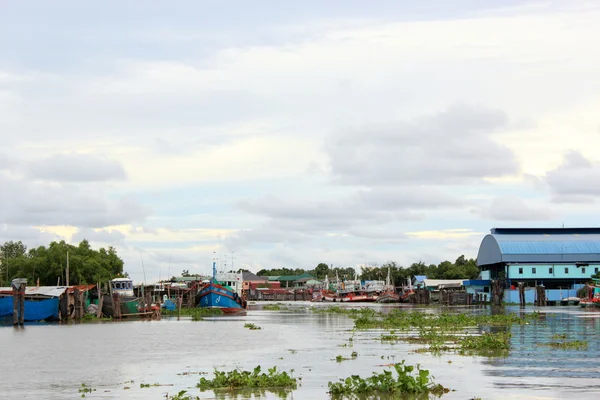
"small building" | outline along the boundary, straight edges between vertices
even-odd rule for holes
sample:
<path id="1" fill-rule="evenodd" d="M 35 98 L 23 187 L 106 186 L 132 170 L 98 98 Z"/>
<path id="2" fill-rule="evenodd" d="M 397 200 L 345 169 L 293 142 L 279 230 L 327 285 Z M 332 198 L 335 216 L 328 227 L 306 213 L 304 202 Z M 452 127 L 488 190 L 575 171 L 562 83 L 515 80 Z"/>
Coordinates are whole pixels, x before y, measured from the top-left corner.
<path id="1" fill-rule="evenodd" d="M 498 279 L 506 282 L 505 302 L 518 302 L 518 292 L 515 287 L 518 281 L 529 287 L 540 285 L 545 287 L 547 301 L 556 302 L 566 298 L 576 296 L 578 290 L 591 280 L 591 276 L 599 272 L 600 268 L 600 228 L 494 228 L 483 239 L 478 252 L 477 263 L 481 270 L 481 280 Z M 526 294 L 526 302 L 533 302 L 535 292 L 529 289 Z"/>
<path id="2" fill-rule="evenodd" d="M 416 287 L 426 288 L 431 291 L 433 290 L 450 289 L 461 289 L 463 285 L 463 279 L 453 279 L 449 280 L 439 279 L 428 279 L 426 278 L 421 281 L 417 281 Z"/>
<path id="3" fill-rule="evenodd" d="M 271 276 L 267 277 L 269 282 L 273 282 L 276 281 L 280 282 L 282 288 L 302 288 L 309 280 L 313 280 L 314 278 L 310 273 L 304 273 L 300 275 L 280 276 Z"/>

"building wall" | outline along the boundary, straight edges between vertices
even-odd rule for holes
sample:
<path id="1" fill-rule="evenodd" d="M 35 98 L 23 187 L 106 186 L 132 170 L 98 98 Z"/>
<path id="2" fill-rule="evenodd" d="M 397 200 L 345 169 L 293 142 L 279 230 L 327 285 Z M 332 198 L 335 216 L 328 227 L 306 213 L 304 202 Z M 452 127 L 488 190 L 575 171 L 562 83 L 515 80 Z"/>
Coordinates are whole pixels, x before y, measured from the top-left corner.
<path id="1" fill-rule="evenodd" d="M 579 267 L 574 264 L 513 264 L 507 266 L 507 277 L 510 279 L 535 279 L 539 280 L 546 279 L 588 279 L 600 270 L 600 265 L 590 265 L 583 267 Z M 481 271 L 485 273 L 490 271 Z"/>

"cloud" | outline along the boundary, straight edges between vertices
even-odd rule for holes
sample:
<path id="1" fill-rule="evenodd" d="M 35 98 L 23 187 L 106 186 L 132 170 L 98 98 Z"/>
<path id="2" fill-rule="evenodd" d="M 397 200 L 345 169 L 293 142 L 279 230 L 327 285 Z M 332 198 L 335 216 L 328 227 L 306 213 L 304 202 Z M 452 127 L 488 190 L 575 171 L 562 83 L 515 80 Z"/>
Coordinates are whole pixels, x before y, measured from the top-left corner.
<path id="1" fill-rule="evenodd" d="M 81 154 L 72 153 L 55 155 L 38 161 L 31 161 L 28 166 L 29 174 L 32 179 L 38 179 L 50 181 L 65 182 L 98 182 L 114 180 L 122 180 L 126 179 L 126 173 L 120 161 L 110 160 L 100 156 L 89 154 Z"/>
<path id="2" fill-rule="evenodd" d="M 500 197 L 496 197 L 488 208 L 481 211 L 482 216 L 498 221 L 541 221 L 550 220 L 555 217 L 555 213 L 548 208 L 543 206 L 533 207 L 527 205 L 524 201 L 517 197 L 505 196 Z"/>
<path id="3" fill-rule="evenodd" d="M 31 182 L 21 179 L 8 177 L 0 175 L 0 187 L 2 191 L 0 198 L 0 223 L 23 225 L 68 225 L 80 227 L 96 228 L 142 221 L 150 214 L 150 209 L 138 203 L 136 199 L 126 196 L 111 198 L 103 186 L 91 184 L 86 185 L 60 184 L 41 182 Z"/>
<path id="4" fill-rule="evenodd" d="M 600 182 L 600 164 L 596 164 L 591 162 L 587 159 L 578 151 L 570 151 L 565 155 L 563 163 L 553 170 L 549 171 L 546 175 L 546 182 L 549 186 L 554 196 L 553 200 L 556 202 L 577 203 L 583 203 L 595 201 L 596 197 L 600 195 L 600 187 L 595 183 Z"/>
<path id="5" fill-rule="evenodd" d="M 92 246 L 99 244 L 106 245 L 111 245 L 113 246 L 118 245 L 122 246 L 125 244 L 125 240 L 126 236 L 122 233 L 118 231 L 114 230 L 110 231 L 99 229 L 81 228 L 72 236 L 71 241 L 76 243 L 80 242 L 85 239 L 92 244 Z"/>
<path id="6" fill-rule="evenodd" d="M 511 151 L 492 140 L 491 134 L 508 126 L 508 117 L 501 111 L 463 105 L 455 105 L 443 112 L 416 119 L 387 125 L 369 126 L 358 129 L 350 129 L 337 134 L 325 145 L 331 166 L 331 172 L 334 182 L 345 184 L 377 186 L 382 185 L 433 184 L 445 185 L 450 184 L 472 183 L 487 177 L 496 177 L 518 173 L 518 166 Z"/>

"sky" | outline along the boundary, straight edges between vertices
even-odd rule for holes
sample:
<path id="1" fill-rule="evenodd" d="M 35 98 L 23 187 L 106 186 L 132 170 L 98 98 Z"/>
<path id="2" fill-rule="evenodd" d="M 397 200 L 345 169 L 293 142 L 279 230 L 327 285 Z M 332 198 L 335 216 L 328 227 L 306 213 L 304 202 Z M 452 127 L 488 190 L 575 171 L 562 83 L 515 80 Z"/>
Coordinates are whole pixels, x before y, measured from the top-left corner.
<path id="1" fill-rule="evenodd" d="M 455 1 L 345 0 L 285 2 L 275 0 L 233 1 L 0 1 L 0 242 L 19 239 L 31 248 L 59 239 L 75 244 L 85 238 L 96 248 L 114 246 L 125 262 L 125 269 L 136 282 L 163 279 L 186 271 L 209 274 L 215 256 L 221 269 L 312 268 L 321 262 L 340 267 L 378 265 L 391 261 L 407 266 L 414 262 L 437 263 L 461 256 L 476 257 L 480 242 L 492 227 L 597 226 L 600 189 L 600 51 L 600 3 L 593 1 Z"/>

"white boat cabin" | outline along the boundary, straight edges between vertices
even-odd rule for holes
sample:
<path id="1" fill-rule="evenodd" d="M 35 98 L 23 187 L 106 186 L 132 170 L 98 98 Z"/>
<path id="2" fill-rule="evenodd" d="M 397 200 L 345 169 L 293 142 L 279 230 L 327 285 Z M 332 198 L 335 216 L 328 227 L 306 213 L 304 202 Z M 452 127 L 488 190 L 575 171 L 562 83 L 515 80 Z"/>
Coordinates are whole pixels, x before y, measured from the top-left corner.
<path id="1" fill-rule="evenodd" d="M 116 293 L 122 296 L 129 296 L 134 297 L 133 285 L 133 281 L 128 278 L 117 278 L 110 281 L 112 293 Z"/>

